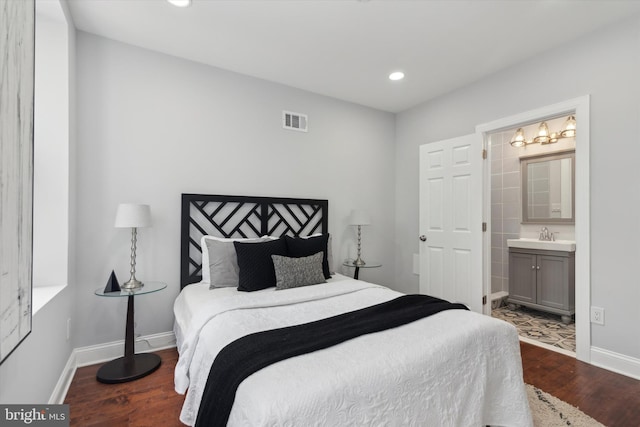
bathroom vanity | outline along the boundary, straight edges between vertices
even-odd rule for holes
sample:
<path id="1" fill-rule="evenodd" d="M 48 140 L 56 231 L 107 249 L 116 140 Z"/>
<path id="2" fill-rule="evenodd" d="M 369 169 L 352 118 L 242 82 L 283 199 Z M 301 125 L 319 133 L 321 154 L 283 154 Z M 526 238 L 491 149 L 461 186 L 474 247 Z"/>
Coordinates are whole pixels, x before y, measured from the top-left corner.
<path id="1" fill-rule="evenodd" d="M 507 244 L 509 248 L 509 292 L 508 303 L 530 307 L 538 310 L 561 315 L 563 323 L 567 324 L 571 322 L 571 317 L 575 312 L 575 242 L 566 240 L 548 241 L 543 241 L 532 239 L 508 239 Z"/>

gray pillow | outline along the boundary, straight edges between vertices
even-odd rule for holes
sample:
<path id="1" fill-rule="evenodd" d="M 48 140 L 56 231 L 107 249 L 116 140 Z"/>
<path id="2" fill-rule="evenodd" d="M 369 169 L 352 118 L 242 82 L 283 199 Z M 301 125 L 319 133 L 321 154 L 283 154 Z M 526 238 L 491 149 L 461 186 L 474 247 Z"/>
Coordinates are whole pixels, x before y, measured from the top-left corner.
<path id="1" fill-rule="evenodd" d="M 238 287 L 239 283 L 239 269 L 236 251 L 232 240 L 225 241 L 212 239 L 206 239 L 205 242 L 207 246 L 208 253 L 210 278 L 209 287 L 211 289 L 222 287 Z M 264 238 L 258 238 L 244 241 L 248 243 L 255 243 L 273 240 L 272 238 L 266 237 Z"/>
<path id="2" fill-rule="evenodd" d="M 276 279 L 276 290 L 280 290 L 322 283 L 326 283 L 322 265 L 324 256 L 323 251 L 316 254 L 304 257 L 294 258 L 278 255 L 272 255 Z"/>

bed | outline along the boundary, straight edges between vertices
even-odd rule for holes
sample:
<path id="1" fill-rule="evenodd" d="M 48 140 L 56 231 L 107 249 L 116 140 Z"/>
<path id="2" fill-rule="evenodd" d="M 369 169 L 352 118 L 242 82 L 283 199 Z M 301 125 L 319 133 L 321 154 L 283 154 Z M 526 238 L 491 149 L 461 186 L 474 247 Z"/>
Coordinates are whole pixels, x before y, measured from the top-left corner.
<path id="1" fill-rule="evenodd" d="M 523 380 L 518 338 L 515 328 L 505 322 L 462 309 L 451 309 L 393 328 L 360 336 L 330 347 L 277 362 L 255 372 L 239 384 L 228 417 L 228 425 L 276 426 L 417 425 L 450 426 L 532 426 Z M 282 236 L 293 238 L 328 235 L 328 204 L 327 200 L 246 197 L 182 194 L 182 240 L 181 261 L 182 291 L 174 303 L 175 327 L 179 357 L 175 372 L 175 391 L 186 395 L 180 418 L 186 425 L 194 425 L 203 406 L 202 396 L 218 392 L 213 386 L 205 386 L 213 361 L 230 343 L 255 333 L 304 324 L 394 301 L 403 295 L 386 287 L 336 274 L 330 265 L 330 277 L 323 283 L 283 290 L 271 287 L 241 293 L 233 286 L 217 287 L 211 284 L 220 277 L 201 260 L 214 258 L 220 241 L 228 248 L 230 239 L 263 239 L 257 245 L 271 246 L 269 239 Z M 248 266 L 242 260 L 244 250 L 254 243 L 241 241 L 235 246 L 240 275 Z M 278 286 L 283 283 L 276 272 Z"/>

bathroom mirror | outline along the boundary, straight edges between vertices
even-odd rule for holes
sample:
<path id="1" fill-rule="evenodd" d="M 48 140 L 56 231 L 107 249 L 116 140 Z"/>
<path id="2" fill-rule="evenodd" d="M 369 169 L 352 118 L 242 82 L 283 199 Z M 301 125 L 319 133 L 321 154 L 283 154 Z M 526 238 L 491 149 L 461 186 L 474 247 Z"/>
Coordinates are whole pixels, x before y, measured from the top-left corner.
<path id="1" fill-rule="evenodd" d="M 522 223 L 533 224 L 575 224 L 575 150 L 570 151 L 558 152 L 550 154 L 522 157 L 520 161 L 522 182 L 521 186 L 522 202 Z"/>

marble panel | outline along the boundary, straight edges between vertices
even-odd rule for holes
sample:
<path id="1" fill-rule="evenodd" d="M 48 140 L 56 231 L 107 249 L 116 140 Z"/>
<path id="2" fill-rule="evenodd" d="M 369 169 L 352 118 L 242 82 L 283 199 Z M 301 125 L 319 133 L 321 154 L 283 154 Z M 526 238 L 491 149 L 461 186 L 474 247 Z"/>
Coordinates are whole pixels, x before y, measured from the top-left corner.
<path id="1" fill-rule="evenodd" d="M 33 138 L 35 26 L 35 5 L 34 0 L 0 2 L 0 52 L 1 57 L 0 78 L 0 193 L 0 278 L 0 362 L 4 360 L 22 341 L 31 332 L 32 300 L 32 271 L 33 169 Z"/>

